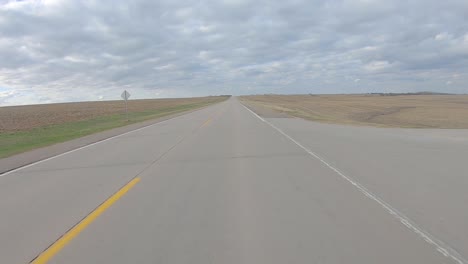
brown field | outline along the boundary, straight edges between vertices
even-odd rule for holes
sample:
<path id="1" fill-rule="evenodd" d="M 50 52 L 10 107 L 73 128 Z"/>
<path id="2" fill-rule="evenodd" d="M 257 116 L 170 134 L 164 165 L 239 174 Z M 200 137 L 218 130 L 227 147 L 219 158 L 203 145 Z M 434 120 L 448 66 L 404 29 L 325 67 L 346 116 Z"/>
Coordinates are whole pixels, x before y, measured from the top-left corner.
<path id="1" fill-rule="evenodd" d="M 28 130 L 41 127 L 85 120 L 125 113 L 125 105 L 123 100 L 119 101 L 83 102 L 20 106 L 0 107 L 0 132 L 12 132 Z M 158 99 L 138 100 L 128 100 L 128 107 L 129 113 L 152 112 L 163 111 L 189 105 L 199 105 L 208 104 L 212 102 L 220 101 L 220 97 L 201 97 L 197 98 Z"/>
<path id="2" fill-rule="evenodd" d="M 241 99 L 252 106 L 310 120 L 331 123 L 393 127 L 424 128 L 468 128 L 468 95 L 396 95 L 392 96 L 372 95 L 255 95 L 253 96 L 242 96 Z"/>

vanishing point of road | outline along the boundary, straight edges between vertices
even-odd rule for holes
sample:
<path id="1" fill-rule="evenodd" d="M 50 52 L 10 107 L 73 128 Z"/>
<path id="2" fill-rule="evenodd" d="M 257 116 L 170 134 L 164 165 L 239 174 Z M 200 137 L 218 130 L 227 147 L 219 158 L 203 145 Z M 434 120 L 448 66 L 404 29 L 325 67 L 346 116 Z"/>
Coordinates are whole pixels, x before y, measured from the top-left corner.
<path id="1" fill-rule="evenodd" d="M 439 130 L 393 129 L 345 126 L 315 123 L 300 119 L 258 115 L 241 104 L 236 98 L 103 141 L 0 175 L 0 263 L 119 263 L 198 264 L 347 263 L 371 264 L 398 263 L 465 263 L 468 255 L 468 132 L 464 130 Z"/>

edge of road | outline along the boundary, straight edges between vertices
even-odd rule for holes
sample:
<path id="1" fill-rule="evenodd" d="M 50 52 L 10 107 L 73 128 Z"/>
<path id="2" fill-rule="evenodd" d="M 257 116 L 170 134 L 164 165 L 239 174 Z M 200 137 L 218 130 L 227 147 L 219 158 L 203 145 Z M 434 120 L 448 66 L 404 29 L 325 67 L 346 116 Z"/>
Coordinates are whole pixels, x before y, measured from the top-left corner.
<path id="1" fill-rule="evenodd" d="M 285 113 L 281 112 L 256 104 L 253 102 L 246 99 L 238 99 L 238 100 L 241 104 L 246 106 L 250 109 L 254 110 L 255 113 L 265 118 L 299 118 Z"/>
<path id="2" fill-rule="evenodd" d="M 226 101 L 227 100 L 208 105 L 203 107 L 161 117 L 136 123 L 121 127 L 119 127 L 104 131 L 67 141 L 39 148 L 1 159 L 0 160 L 0 177 L 4 176 L 22 168 L 62 155 L 114 138 L 133 132 L 158 124 L 162 123 L 187 114 L 202 110 Z"/>
<path id="3" fill-rule="evenodd" d="M 376 195 L 370 191 L 365 187 L 329 163 L 318 154 L 304 146 L 285 132 L 264 118 L 260 116 L 246 105 L 240 102 L 243 107 L 259 120 L 269 126 L 283 136 L 310 155 L 312 157 L 316 159 L 331 170 L 335 172 L 338 176 L 345 180 L 355 187 L 361 193 L 378 204 L 392 216 L 394 217 L 410 230 L 421 238 L 430 245 L 434 246 L 437 251 L 446 257 L 451 259 L 457 263 L 462 264 L 468 263 L 464 256 L 459 253 L 449 245 L 443 241 L 440 240 L 420 227 L 413 221 Z"/>

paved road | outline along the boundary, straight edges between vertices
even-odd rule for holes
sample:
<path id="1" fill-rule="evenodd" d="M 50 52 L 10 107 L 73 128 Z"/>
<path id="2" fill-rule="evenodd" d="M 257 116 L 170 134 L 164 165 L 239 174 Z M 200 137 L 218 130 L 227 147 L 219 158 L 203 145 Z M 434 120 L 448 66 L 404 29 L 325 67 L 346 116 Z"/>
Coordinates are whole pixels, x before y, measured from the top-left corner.
<path id="1" fill-rule="evenodd" d="M 233 98 L 225 102 L 36 164 L 0 177 L 0 263 L 28 263 L 61 243 L 60 236 L 77 235 L 51 254 L 50 263 L 323 263 L 462 263 L 468 254 L 468 212 L 465 208 L 468 201 L 466 159 L 468 152 L 468 136 L 466 131 L 391 130 L 324 125 L 291 118 L 259 118 Z M 115 193 L 133 179 L 139 180 L 120 197 L 115 199 Z M 79 231 L 70 228 L 93 217 L 98 216 Z M 99 210 L 109 201 L 115 202 L 105 210 Z"/>

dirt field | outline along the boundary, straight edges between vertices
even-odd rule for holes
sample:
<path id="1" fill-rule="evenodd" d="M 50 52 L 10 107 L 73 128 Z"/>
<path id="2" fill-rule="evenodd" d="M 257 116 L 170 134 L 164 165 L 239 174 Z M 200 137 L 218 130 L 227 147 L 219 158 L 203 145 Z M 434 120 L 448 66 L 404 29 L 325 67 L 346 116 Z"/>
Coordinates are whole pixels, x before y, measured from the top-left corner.
<path id="1" fill-rule="evenodd" d="M 0 107 L 0 132 L 14 132 L 28 130 L 35 128 L 66 123 L 87 120 L 117 114 L 124 114 L 125 108 L 123 100 L 119 101 L 87 102 L 36 105 Z M 198 98 L 159 99 L 143 100 L 128 100 L 129 112 L 133 113 L 140 112 L 164 110 L 170 108 L 175 108 L 186 105 L 209 103 L 220 100 L 220 97 L 202 97 Z"/>
<path id="2" fill-rule="evenodd" d="M 261 107 L 278 112 L 315 121 L 334 123 L 391 127 L 432 128 L 468 128 L 468 95 L 397 95 L 393 96 L 371 95 L 257 95 L 240 97 L 242 100 L 256 107 Z"/>

